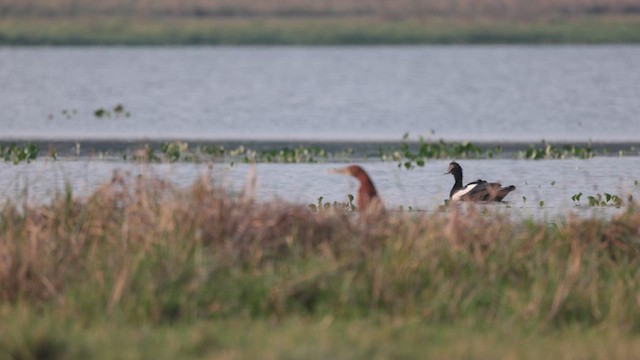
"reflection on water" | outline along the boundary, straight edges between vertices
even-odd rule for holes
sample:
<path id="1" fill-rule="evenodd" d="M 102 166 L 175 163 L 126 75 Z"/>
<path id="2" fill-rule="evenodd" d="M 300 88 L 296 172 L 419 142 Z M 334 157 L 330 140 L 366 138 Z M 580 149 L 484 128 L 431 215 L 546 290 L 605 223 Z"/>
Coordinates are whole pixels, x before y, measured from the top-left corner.
<path id="1" fill-rule="evenodd" d="M 640 140 L 637 115 L 640 109 L 640 45 L 612 45 L 608 46 L 422 46 L 376 47 L 164 47 L 0 48 L 0 137 L 49 137 L 119 139 L 129 138 L 282 139 L 320 139 L 397 140 L 406 132 L 428 135 L 434 129 L 437 137 L 460 140 L 510 141 L 569 140 Z M 132 117 L 96 118 L 93 111 L 100 108 L 110 109 L 117 104 L 123 104 Z"/>
<path id="2" fill-rule="evenodd" d="M 509 208 L 518 213 L 535 215 L 565 213 L 571 209 L 584 214 L 617 212 L 614 208 L 600 209 L 588 207 L 586 196 L 606 193 L 617 194 L 626 199 L 627 194 L 632 194 L 636 199 L 640 199 L 640 187 L 634 183 L 640 176 L 637 157 L 613 158 L 602 157 L 588 160 L 558 160 L 536 161 L 512 160 L 459 160 L 464 169 L 465 183 L 479 178 L 501 182 L 505 185 L 515 185 L 517 189 L 506 197 L 507 204 L 496 204 L 497 208 Z M 28 198 L 31 203 L 46 201 L 69 182 L 76 194 L 87 195 L 101 184 L 110 180 L 114 170 L 124 171 L 134 176 L 140 174 L 167 179 L 182 187 L 192 184 L 198 177 L 209 174 L 220 184 L 231 191 L 241 191 L 247 181 L 250 173 L 250 165 L 215 164 L 212 168 L 207 164 L 143 164 L 102 161 L 39 161 L 29 164 L 13 165 L 9 163 L 0 163 L 0 194 L 7 198 Z M 356 194 L 358 185 L 355 179 L 345 176 L 330 174 L 329 169 L 344 164 L 259 164 L 255 167 L 257 179 L 257 198 L 264 200 L 279 198 L 292 202 L 304 204 L 315 203 L 320 195 L 327 201 L 346 201 L 346 194 Z M 373 162 L 362 163 L 373 179 L 387 207 L 392 209 L 401 206 L 426 211 L 433 211 L 443 204 L 453 184 L 453 177 L 445 174 L 449 160 L 428 161 L 425 166 L 410 171 L 398 168 L 395 163 Z M 582 191 L 581 209 L 576 207 L 570 196 Z M 542 209 L 539 201 L 544 202 Z"/>

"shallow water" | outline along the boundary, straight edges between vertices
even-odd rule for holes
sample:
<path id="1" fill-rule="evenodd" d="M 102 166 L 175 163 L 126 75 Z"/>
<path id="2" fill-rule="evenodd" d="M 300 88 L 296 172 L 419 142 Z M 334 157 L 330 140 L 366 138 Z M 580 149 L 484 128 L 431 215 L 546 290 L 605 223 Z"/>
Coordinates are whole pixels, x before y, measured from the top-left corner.
<path id="1" fill-rule="evenodd" d="M 605 46 L 425 46 L 335 47 L 162 47 L 0 48 L 0 139 L 17 138 L 127 139 L 132 138 L 262 139 L 399 140 L 403 133 L 421 134 L 453 140 L 512 141 L 566 140 L 585 141 L 639 141 L 640 83 L 640 45 L 609 45 Z M 110 109 L 122 103 L 131 117 L 96 118 L 92 113 L 99 108 Z"/>
<path id="2" fill-rule="evenodd" d="M 605 192 L 618 195 L 626 199 L 629 194 L 640 200 L 640 187 L 634 182 L 640 179 L 640 157 L 601 157 L 587 160 L 574 159 L 537 161 L 515 160 L 461 160 L 467 183 L 478 178 L 501 182 L 505 185 L 515 185 L 517 189 L 506 197 L 506 204 L 491 205 L 517 214 L 541 216 L 575 212 L 587 216 L 593 214 L 610 215 L 622 210 L 611 207 L 594 209 L 588 206 L 587 196 Z M 31 203 L 46 202 L 68 182 L 77 195 L 87 195 L 101 184 L 109 181 L 116 170 L 135 175 L 159 176 L 183 187 L 189 186 L 200 176 L 211 174 L 217 183 L 232 191 L 242 191 L 251 173 L 251 165 L 207 164 L 142 164 L 113 161 L 50 161 L 40 160 L 29 164 L 0 163 L 0 193 L 5 198 L 27 200 Z M 323 197 L 325 202 L 346 201 L 346 194 L 357 194 L 357 180 L 345 176 L 330 174 L 328 170 L 345 164 L 325 163 L 321 164 L 258 164 L 255 168 L 257 183 L 256 197 L 261 200 L 277 198 L 300 204 L 316 203 L 319 196 Z M 443 175 L 450 160 L 428 161 L 424 167 L 411 170 L 401 169 L 393 162 L 368 162 L 362 163 L 373 179 L 387 207 L 395 210 L 400 206 L 428 212 L 437 210 L 447 197 L 453 182 L 452 175 Z M 581 207 L 576 207 L 570 196 L 582 191 Z"/>

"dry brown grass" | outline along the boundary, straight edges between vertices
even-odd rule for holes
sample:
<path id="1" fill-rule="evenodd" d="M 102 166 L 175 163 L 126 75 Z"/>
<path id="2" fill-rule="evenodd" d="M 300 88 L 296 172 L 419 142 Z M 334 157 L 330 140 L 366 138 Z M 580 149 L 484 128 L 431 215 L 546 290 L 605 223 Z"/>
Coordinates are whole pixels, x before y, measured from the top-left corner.
<path id="1" fill-rule="evenodd" d="M 185 191 L 157 179 L 132 178 L 116 173 L 113 180 L 84 200 L 65 193 L 50 204 L 21 209 L 9 203 L 0 212 L 0 303 L 48 309 L 84 319 L 111 317 L 158 322 L 234 315 L 286 317 L 296 313 L 343 316 L 358 316 L 373 312 L 399 316 L 416 316 L 436 322 L 472 321 L 488 325 L 505 322 L 544 324 L 609 324 L 627 330 L 640 328 L 640 282 L 635 271 L 640 263 L 640 212 L 632 207 L 624 214 L 611 220 L 560 219 L 557 227 L 534 221 L 517 222 L 502 214 L 478 212 L 474 207 L 433 214 L 391 213 L 362 217 L 337 211 L 314 213 L 304 206 L 278 202 L 254 202 L 250 185 L 242 194 L 231 195 L 204 178 Z"/>

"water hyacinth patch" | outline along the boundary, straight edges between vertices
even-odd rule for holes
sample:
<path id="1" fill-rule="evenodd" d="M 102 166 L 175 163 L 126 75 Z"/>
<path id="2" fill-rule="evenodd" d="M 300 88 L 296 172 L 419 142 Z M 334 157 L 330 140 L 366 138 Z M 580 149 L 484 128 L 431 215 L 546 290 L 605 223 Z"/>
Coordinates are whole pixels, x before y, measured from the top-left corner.
<path id="1" fill-rule="evenodd" d="M 527 150 L 518 152 L 518 157 L 520 158 L 533 160 L 550 159 L 562 159 L 571 157 L 583 159 L 588 159 L 594 157 L 595 153 L 591 146 L 579 147 L 572 145 L 565 145 L 561 147 L 556 146 L 543 142 L 544 147 L 540 147 L 532 145 L 531 144 Z"/>
<path id="2" fill-rule="evenodd" d="M 595 207 L 599 207 L 610 206 L 619 207 L 623 205 L 622 199 L 618 195 L 612 194 L 606 193 L 606 192 L 602 194 L 598 193 L 595 195 L 586 196 L 589 202 L 589 206 Z"/>
<path id="3" fill-rule="evenodd" d="M 4 146 L 0 144 L 0 156 L 4 161 L 11 162 L 14 164 L 18 164 L 24 162 L 28 163 L 37 159 L 37 158 L 40 153 L 40 149 L 35 145 L 31 143 L 28 143 L 24 145 L 9 144 L 11 145 Z"/>
<path id="4" fill-rule="evenodd" d="M 180 160 L 184 159 L 184 161 L 189 161 L 190 157 L 188 143 L 184 142 L 172 142 L 170 143 L 166 143 L 162 145 L 161 150 L 163 154 L 165 159 L 169 162 L 176 162 Z"/>
<path id="5" fill-rule="evenodd" d="M 543 149 L 530 144 L 528 150 L 516 150 L 525 144 L 511 145 L 506 153 L 501 146 L 480 146 L 470 142 L 447 142 L 442 139 L 432 142 L 420 137 L 418 142 L 409 142 L 406 133 L 401 143 L 392 143 L 388 145 L 380 145 L 377 152 L 367 144 L 358 144 L 353 147 L 347 147 L 343 144 L 311 145 L 305 143 L 296 146 L 286 145 L 279 147 L 267 148 L 262 144 L 257 144 L 253 147 L 241 143 L 233 147 L 202 142 L 192 143 L 180 140 L 161 143 L 115 144 L 113 150 L 105 149 L 102 144 L 98 144 L 99 150 L 93 151 L 90 146 L 83 146 L 84 153 L 93 156 L 97 154 L 100 158 L 117 155 L 120 159 L 125 160 L 174 163 L 175 162 L 203 162 L 208 161 L 234 163 L 304 163 L 370 161 L 378 158 L 384 161 L 395 161 L 400 168 L 410 169 L 424 167 L 427 161 L 434 159 L 487 159 L 512 157 L 529 160 L 576 158 L 589 159 L 597 154 L 591 146 L 581 147 L 573 145 L 557 146 L 546 144 Z M 96 111 L 98 117 L 108 117 L 114 114 L 128 114 L 120 104 L 111 111 L 100 109 Z M 84 155 L 78 150 L 70 151 L 71 145 L 65 151 L 55 154 L 67 157 Z M 44 143 L 41 140 L 40 145 L 30 144 L 31 154 Z M 38 154 L 44 153 L 39 149 Z M 631 157 L 636 153 L 630 152 Z"/>
<path id="6" fill-rule="evenodd" d="M 97 118 L 109 118 L 113 117 L 117 118 L 124 117 L 129 117 L 131 116 L 130 112 L 126 110 L 122 104 L 118 104 L 110 110 L 103 108 L 99 108 L 94 111 L 94 116 Z"/>
<path id="7" fill-rule="evenodd" d="M 580 198 L 581 198 L 583 194 L 584 193 L 580 192 L 579 193 L 572 195 L 571 199 L 575 202 L 573 203 L 577 203 L 576 206 L 579 206 L 580 202 Z"/>
<path id="8" fill-rule="evenodd" d="M 605 207 L 610 206 L 620 208 L 624 203 L 622 199 L 619 195 L 607 193 L 606 192 L 602 194 L 598 193 L 594 195 L 587 195 L 588 205 L 590 207 Z M 577 208 L 580 206 L 580 200 L 584 193 L 580 192 L 571 196 L 571 198 Z M 633 198 L 631 194 L 629 194 L 628 197 L 629 202 L 631 203 Z"/>
<path id="9" fill-rule="evenodd" d="M 328 156 L 327 152 L 323 149 L 319 147 L 308 147 L 301 146 L 292 149 L 287 147 L 280 150 L 265 150 L 260 152 L 257 156 L 257 161 L 271 163 L 271 162 L 286 163 L 314 163 L 321 159 L 326 160 Z"/>
<path id="10" fill-rule="evenodd" d="M 384 160 L 389 160 L 398 161 L 398 167 L 403 167 L 407 169 L 412 169 L 416 166 L 423 167 L 426 160 L 432 159 L 451 158 L 479 158 L 483 153 L 479 147 L 469 142 L 446 142 L 441 139 L 436 142 L 428 142 L 422 136 L 419 139 L 418 147 L 416 153 L 411 149 L 414 148 L 407 141 L 409 138 L 409 134 L 405 132 L 400 149 L 385 153 L 381 151 L 380 157 Z"/>

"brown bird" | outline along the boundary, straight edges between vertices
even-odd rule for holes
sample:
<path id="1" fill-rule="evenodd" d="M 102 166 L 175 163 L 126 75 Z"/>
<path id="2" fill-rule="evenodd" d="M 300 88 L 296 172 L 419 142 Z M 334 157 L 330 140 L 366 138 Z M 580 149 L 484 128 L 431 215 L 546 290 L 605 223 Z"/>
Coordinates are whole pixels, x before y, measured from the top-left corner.
<path id="1" fill-rule="evenodd" d="M 455 182 L 450 194 L 450 200 L 477 201 L 501 201 L 510 192 L 515 190 L 515 186 L 511 185 L 503 188 L 500 183 L 490 183 L 484 180 L 479 179 L 464 186 L 463 185 L 463 172 L 461 166 L 456 162 L 452 162 L 449 164 L 448 171 L 444 174 L 451 174 L 454 176 Z"/>
<path id="2" fill-rule="evenodd" d="M 371 179 L 364 169 L 357 165 L 351 165 L 344 168 L 330 170 L 330 172 L 353 176 L 359 180 L 360 184 L 358 191 L 358 207 L 360 211 L 375 209 L 381 210 L 383 206 L 376 189 Z"/>

